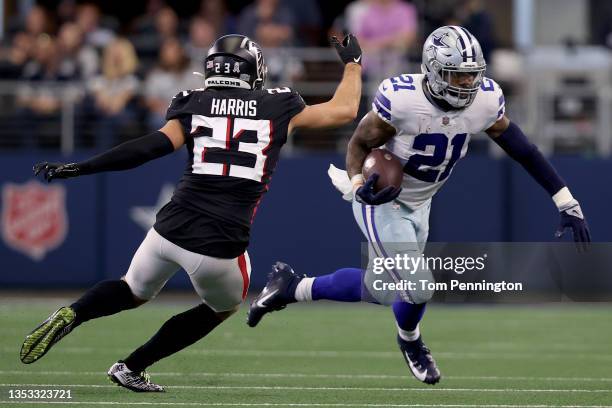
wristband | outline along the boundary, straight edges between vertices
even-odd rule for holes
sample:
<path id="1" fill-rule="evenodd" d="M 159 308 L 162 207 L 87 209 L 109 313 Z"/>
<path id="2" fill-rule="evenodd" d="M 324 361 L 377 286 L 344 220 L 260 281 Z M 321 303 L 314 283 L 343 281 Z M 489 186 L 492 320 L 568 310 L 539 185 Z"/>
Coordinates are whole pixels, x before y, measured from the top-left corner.
<path id="1" fill-rule="evenodd" d="M 355 174 L 351 179 L 351 183 L 353 186 L 353 190 L 355 190 L 361 186 L 365 183 L 365 180 L 362 174 Z"/>
<path id="2" fill-rule="evenodd" d="M 562 211 L 570 202 L 576 201 L 567 187 L 564 187 L 552 196 L 552 199 L 559 210 Z"/>

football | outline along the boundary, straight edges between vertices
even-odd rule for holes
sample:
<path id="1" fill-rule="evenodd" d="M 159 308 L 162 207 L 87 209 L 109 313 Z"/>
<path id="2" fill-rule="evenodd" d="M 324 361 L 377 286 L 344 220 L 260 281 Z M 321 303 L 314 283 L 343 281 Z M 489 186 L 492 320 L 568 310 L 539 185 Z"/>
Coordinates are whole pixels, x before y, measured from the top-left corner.
<path id="1" fill-rule="evenodd" d="M 403 177 L 403 167 L 399 160 L 391 153 L 384 149 L 376 149 L 369 153 L 364 162 L 362 170 L 362 174 L 366 180 L 374 173 L 380 175 L 375 186 L 375 191 L 379 191 L 388 186 L 392 186 L 396 188 L 400 188 Z"/>

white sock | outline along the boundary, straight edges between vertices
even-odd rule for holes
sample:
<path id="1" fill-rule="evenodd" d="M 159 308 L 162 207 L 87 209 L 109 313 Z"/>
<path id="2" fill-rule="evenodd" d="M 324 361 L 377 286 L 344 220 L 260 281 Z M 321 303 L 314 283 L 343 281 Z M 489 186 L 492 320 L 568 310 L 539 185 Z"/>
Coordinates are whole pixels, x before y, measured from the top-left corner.
<path id="1" fill-rule="evenodd" d="M 310 278 L 306 277 L 301 280 L 298 284 L 296 288 L 294 296 L 297 301 L 300 302 L 308 301 L 312 301 L 312 287 L 315 278 Z"/>
<path id="2" fill-rule="evenodd" d="M 401 338 L 406 341 L 414 341 L 418 339 L 420 335 L 419 325 L 417 325 L 417 326 L 413 331 L 409 331 L 401 329 L 398 325 L 397 327 L 398 329 L 398 333 Z"/>

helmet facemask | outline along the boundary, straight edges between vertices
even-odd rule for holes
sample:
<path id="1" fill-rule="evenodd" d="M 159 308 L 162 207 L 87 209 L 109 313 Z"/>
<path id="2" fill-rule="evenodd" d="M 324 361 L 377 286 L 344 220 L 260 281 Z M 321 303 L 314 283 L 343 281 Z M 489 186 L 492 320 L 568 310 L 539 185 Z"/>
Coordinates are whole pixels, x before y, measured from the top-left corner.
<path id="1" fill-rule="evenodd" d="M 257 65 L 257 78 L 253 84 L 253 89 L 263 89 L 266 80 L 267 74 L 268 69 L 264 59 L 262 50 L 258 44 L 250 40 L 249 45 L 249 49 L 256 55 Z"/>
<path id="2" fill-rule="evenodd" d="M 443 99 L 455 108 L 464 108 L 470 105 L 473 101 L 481 85 L 484 72 L 487 65 L 473 67 L 440 67 L 436 80 L 437 96 Z M 470 86 L 466 87 L 460 85 L 462 76 L 468 75 L 472 78 Z M 437 60 L 432 64 L 436 69 Z"/>

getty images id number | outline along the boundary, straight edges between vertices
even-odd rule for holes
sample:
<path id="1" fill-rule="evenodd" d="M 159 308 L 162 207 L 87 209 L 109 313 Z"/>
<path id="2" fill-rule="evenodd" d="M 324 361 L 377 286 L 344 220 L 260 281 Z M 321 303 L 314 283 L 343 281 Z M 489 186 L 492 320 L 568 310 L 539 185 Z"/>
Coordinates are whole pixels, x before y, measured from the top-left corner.
<path id="1" fill-rule="evenodd" d="M 71 390 L 59 389 L 8 389 L 9 399 L 72 399 Z"/>

